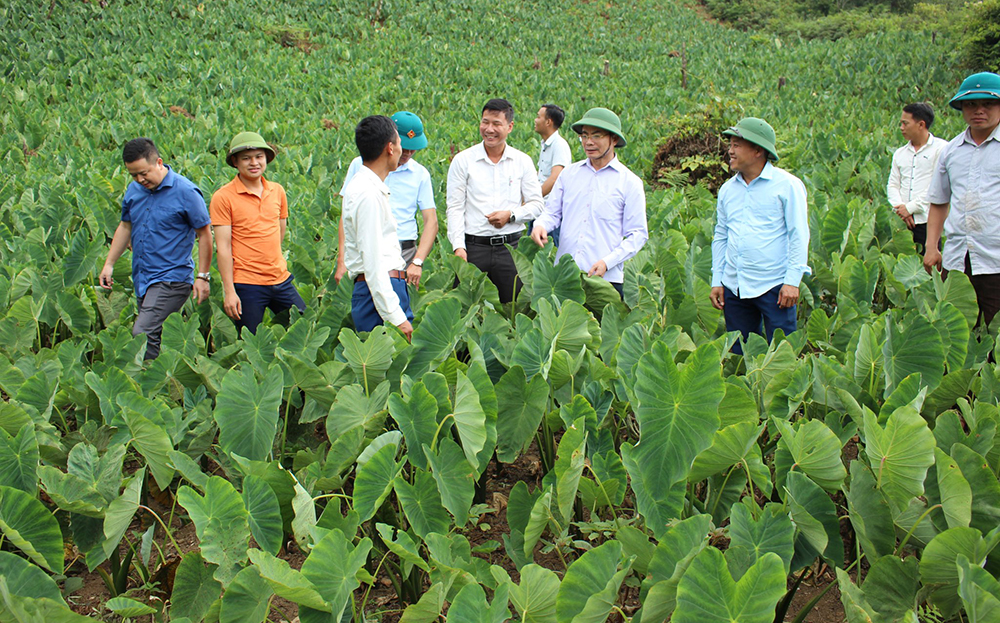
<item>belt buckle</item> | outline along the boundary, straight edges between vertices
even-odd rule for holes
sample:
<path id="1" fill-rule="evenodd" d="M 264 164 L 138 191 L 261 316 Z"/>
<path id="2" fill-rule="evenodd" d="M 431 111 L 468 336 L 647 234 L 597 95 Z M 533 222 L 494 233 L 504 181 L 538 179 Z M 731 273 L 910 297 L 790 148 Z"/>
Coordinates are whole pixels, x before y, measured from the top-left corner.
<path id="1" fill-rule="evenodd" d="M 502 235 L 497 235 L 489 237 L 489 244 L 492 246 L 499 246 L 505 244 L 506 240 L 506 236 Z"/>

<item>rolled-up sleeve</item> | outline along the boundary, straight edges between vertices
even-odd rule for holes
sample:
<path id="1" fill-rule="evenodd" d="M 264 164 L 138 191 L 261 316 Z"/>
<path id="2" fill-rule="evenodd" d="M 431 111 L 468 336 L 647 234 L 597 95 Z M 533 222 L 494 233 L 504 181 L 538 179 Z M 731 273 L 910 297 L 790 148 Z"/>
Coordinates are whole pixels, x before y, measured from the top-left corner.
<path id="1" fill-rule="evenodd" d="M 462 249 L 466 248 L 465 239 L 466 224 L 465 220 L 467 184 L 468 180 L 468 164 L 463 154 L 459 154 L 452 160 L 448 173 L 446 194 L 448 238 L 452 245 L 453 249 Z"/>
<path id="2" fill-rule="evenodd" d="M 804 274 L 812 273 L 807 261 L 809 234 L 807 212 L 807 199 L 806 190 L 803 183 L 797 179 L 791 179 L 790 184 L 790 192 L 785 202 L 785 216 L 788 239 L 788 263 L 783 283 L 798 287 Z"/>
<path id="3" fill-rule="evenodd" d="M 637 177 L 633 177 L 625 190 L 622 227 L 623 238 L 620 244 L 603 258 L 607 267 L 611 268 L 618 265 L 635 256 L 648 240 L 648 232 L 645 195 L 642 183 Z"/>
<path id="4" fill-rule="evenodd" d="M 378 207 L 377 198 L 367 193 L 360 193 L 355 197 L 350 198 L 362 205 L 352 210 L 356 218 L 359 249 L 363 265 L 365 278 L 377 311 L 384 322 L 397 326 L 408 320 L 401 307 L 398 296 L 393 289 L 388 272 L 384 270 L 380 258 L 380 243 L 384 226 L 382 211 Z"/>
<path id="5" fill-rule="evenodd" d="M 950 148 L 945 148 L 945 150 L 941 153 L 931 179 L 927 197 L 930 204 L 946 204 L 951 202 L 951 185 L 947 167 L 947 163 L 950 153 Z"/>

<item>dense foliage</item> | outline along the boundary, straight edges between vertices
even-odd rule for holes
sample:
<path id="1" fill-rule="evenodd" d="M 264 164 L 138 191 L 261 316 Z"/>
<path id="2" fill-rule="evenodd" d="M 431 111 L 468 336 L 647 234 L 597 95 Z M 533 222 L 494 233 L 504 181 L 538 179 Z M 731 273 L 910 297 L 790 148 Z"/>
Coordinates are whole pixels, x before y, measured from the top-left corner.
<path id="1" fill-rule="evenodd" d="M 710 25 L 687 9 L 661 2 L 549 2 L 547 15 L 534 4 L 474 0 L 329 3 L 57 2 L 45 7 L 20 0 L 0 7 L 0 134 L 0 390 L 0 621 L 73 621 L 75 579 L 97 569 L 112 597 L 86 615 L 175 621 L 262 621 L 276 604 L 297 608 L 302 623 L 396 616 L 370 607 L 369 592 L 384 577 L 394 586 L 405 621 L 538 621 L 602 621 L 611 613 L 637 621 L 781 621 L 793 589 L 819 560 L 835 569 L 849 621 L 990 620 L 998 605 L 1000 373 L 987 359 L 995 340 L 974 325 L 974 294 L 963 275 L 930 278 L 881 196 L 900 104 L 926 98 L 942 110 L 935 133 L 955 134 L 961 120 L 942 105 L 962 77 L 945 62 L 948 47 L 909 31 L 838 42 L 787 42 Z M 624 304 L 610 286 L 526 243 L 514 253 L 526 286 L 514 308 L 502 308 L 492 285 L 439 241 L 414 300 L 416 319 L 412 345 L 391 329 L 358 336 L 349 325 L 350 284 L 333 282 L 338 187 L 352 154 L 352 126 L 363 115 L 413 109 L 425 120 L 432 145 L 417 158 L 431 169 L 440 206 L 449 157 L 474 141 L 481 102 L 496 94 L 510 98 L 520 114 L 510 143 L 534 154 L 529 120 L 542 102 L 556 101 L 574 118 L 595 104 L 621 111 L 629 141 L 621 159 L 645 176 L 669 121 L 715 106 L 768 118 L 778 130 L 782 164 L 804 179 L 810 193 L 810 276 L 804 282 L 799 331 L 770 345 L 751 339 L 745 358 L 727 354 L 732 340 L 708 300 L 714 200 L 701 186 L 648 193 L 651 242 L 627 265 Z M 137 134 L 156 138 L 170 164 L 211 193 L 231 176 L 220 157 L 233 133 L 256 128 L 279 148 L 268 175 L 289 189 L 289 265 L 310 308 L 290 326 L 274 321 L 239 340 L 221 309 L 221 294 L 166 321 L 161 357 L 143 367 L 144 338 L 130 335 L 134 309 L 126 256 L 117 266 L 112 294 L 94 287 L 128 177 L 120 163 L 120 145 Z M 517 482 L 501 500 L 483 500 L 476 482 L 529 452 L 542 463 L 538 482 Z M 504 521 L 503 542 L 481 539 L 482 525 Z M 181 525 L 194 525 L 195 549 L 174 542 Z"/>

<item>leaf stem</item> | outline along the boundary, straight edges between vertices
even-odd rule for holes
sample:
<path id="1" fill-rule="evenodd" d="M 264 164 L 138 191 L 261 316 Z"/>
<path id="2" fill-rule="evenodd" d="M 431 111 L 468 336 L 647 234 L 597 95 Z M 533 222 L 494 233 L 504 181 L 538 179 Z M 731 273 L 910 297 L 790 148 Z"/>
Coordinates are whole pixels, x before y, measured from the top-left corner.
<path id="1" fill-rule="evenodd" d="M 449 412 L 442 420 L 439 424 L 432 439 L 432 443 L 430 447 L 432 452 L 436 452 L 436 445 L 443 426 L 450 417 L 454 421 L 454 414 Z"/>
<path id="2" fill-rule="evenodd" d="M 172 533 L 156 512 L 147 506 L 140 504 L 137 507 L 150 513 L 154 517 L 164 530 L 174 547 L 179 557 L 183 552 L 172 535 Z"/>
<path id="3" fill-rule="evenodd" d="M 907 533 L 904 538 L 900 543 L 895 552 L 896 557 L 900 555 L 904 547 L 914 532 L 917 527 L 925 517 L 934 510 L 942 507 L 942 504 L 935 504 L 928 508 L 917 520 Z"/>

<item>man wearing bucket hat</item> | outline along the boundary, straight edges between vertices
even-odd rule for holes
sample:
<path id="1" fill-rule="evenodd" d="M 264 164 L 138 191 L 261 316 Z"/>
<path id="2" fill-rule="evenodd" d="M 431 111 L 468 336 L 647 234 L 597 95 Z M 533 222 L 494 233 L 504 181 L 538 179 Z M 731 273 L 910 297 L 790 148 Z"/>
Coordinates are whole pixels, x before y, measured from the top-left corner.
<path id="1" fill-rule="evenodd" d="M 761 323 L 769 342 L 775 329 L 782 329 L 786 336 L 797 329 L 796 310 L 802 276 L 812 271 L 806 263 L 809 237 L 806 190 L 800 179 L 771 163 L 778 161 L 775 131 L 763 119 L 745 118 L 722 134 L 730 137 L 729 166 L 737 174 L 722 186 L 718 194 L 716 227 L 712 247 L 712 278 L 710 298 L 713 306 L 724 312 L 727 331 L 739 331 L 745 341 L 750 332 L 761 334 Z M 737 342 L 733 351 L 742 355 L 742 346 Z"/>
<path id="2" fill-rule="evenodd" d="M 146 334 L 147 343 L 144 359 L 155 359 L 160 351 L 162 325 L 169 315 L 180 310 L 188 298 L 193 295 L 199 304 L 208 298 L 212 248 L 209 217 L 201 190 L 190 181 L 164 164 L 153 141 L 147 138 L 137 138 L 126 142 L 122 154 L 124 165 L 134 180 L 128 185 L 122 201 L 121 220 L 115 232 L 106 261 L 99 277 L 101 287 L 112 289 L 114 265 L 130 243 L 132 247 L 132 279 L 137 299 L 137 314 L 132 331 L 133 335 Z M 198 241 L 200 273 L 193 278 L 192 244 L 196 235 Z"/>
<path id="3" fill-rule="evenodd" d="M 425 148 L 428 143 L 422 122 L 416 114 L 402 110 L 391 117 L 397 126 L 402 148 L 398 167 L 387 175 L 385 182 L 390 191 L 389 199 L 393 215 L 396 221 L 398 239 L 406 266 L 406 282 L 418 286 L 422 273 L 422 266 L 430 252 L 438 231 L 437 211 L 434 201 L 431 178 L 427 169 L 413 158 L 415 152 Z M 347 271 L 343 255 L 344 242 L 343 219 L 339 226 L 339 244 L 335 277 L 338 283 Z M 361 156 L 352 160 L 339 195 L 343 196 L 348 184 L 363 165 Z M 415 214 L 419 211 L 423 221 L 423 229 L 417 241 L 418 228 Z"/>
<path id="4" fill-rule="evenodd" d="M 244 327 L 254 334 L 266 308 L 277 314 L 294 307 L 303 312 L 305 304 L 295 288 L 281 249 L 287 226 L 288 204 L 284 188 L 279 184 L 265 179 L 264 172 L 276 154 L 258 133 L 242 132 L 232 139 L 225 162 L 237 170 L 237 175 L 212 196 L 210 210 L 217 246 L 218 266 L 224 289 L 224 312 L 235 321 L 238 331 Z"/>
<path id="5" fill-rule="evenodd" d="M 562 227 L 556 256 L 571 255 L 581 270 L 587 271 L 588 275 L 602 277 L 623 294 L 624 262 L 634 256 L 648 240 L 645 197 L 642 180 L 618 160 L 615 149 L 627 145 L 619 117 L 607 108 L 593 108 L 571 127 L 579 136 L 587 158 L 568 166 L 556 180 L 541 216 L 536 220 L 531 237 L 541 247 L 547 242 L 548 232 L 557 227 Z"/>
<path id="6" fill-rule="evenodd" d="M 949 103 L 953 109 L 960 110 L 968 127 L 945 147 L 940 156 L 929 190 L 930 207 L 927 230 L 927 249 L 924 256 L 924 266 L 929 272 L 936 267 L 946 276 L 948 271 L 961 271 L 968 275 L 976 293 L 981 322 L 988 325 L 1000 309 L 1000 129 L 1000 74 L 981 72 L 967 77 Z M 942 230 L 946 236 L 943 253 L 937 249 Z"/>
<path id="7" fill-rule="evenodd" d="M 507 245 L 516 245 L 525 230 L 523 224 L 537 217 L 543 206 L 541 188 L 532 159 L 526 154 L 508 145 L 505 140 L 513 129 L 514 111 L 508 100 L 498 98 L 487 101 L 481 112 L 479 131 L 483 141 L 457 154 L 450 164 L 447 183 L 447 214 L 448 236 L 456 255 L 483 271 L 497 288 L 501 304 L 511 302 L 520 286 L 516 267 Z"/>

